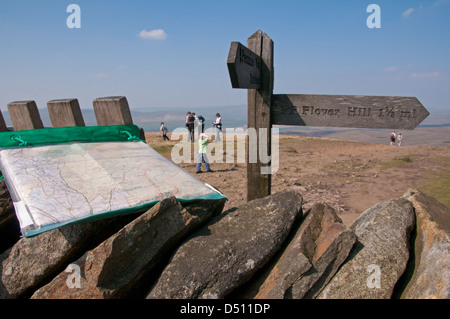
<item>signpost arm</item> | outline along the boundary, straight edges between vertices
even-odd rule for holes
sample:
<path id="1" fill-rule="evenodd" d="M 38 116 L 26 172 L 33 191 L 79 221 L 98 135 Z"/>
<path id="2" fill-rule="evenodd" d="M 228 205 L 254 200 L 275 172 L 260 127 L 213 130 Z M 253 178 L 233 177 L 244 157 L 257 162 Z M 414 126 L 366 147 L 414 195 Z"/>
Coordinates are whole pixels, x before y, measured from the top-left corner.
<path id="1" fill-rule="evenodd" d="M 411 130 L 418 126 L 429 114 L 422 104 L 414 97 L 384 96 L 340 95 L 283 94 L 282 94 L 277 94 L 272 96 L 272 124 L 281 125 L 289 125 L 317 127 L 337 127 L 407 129 Z"/>
<path id="2" fill-rule="evenodd" d="M 273 41 L 265 34 L 260 29 L 247 39 L 247 47 L 261 57 L 262 61 L 261 66 L 261 84 L 260 89 L 248 89 L 248 116 L 247 121 L 249 130 L 255 129 L 256 133 L 257 141 L 251 141 L 247 140 L 246 146 L 247 168 L 247 200 L 249 201 L 258 198 L 262 198 L 271 194 L 271 174 L 261 174 L 261 157 L 258 152 L 260 151 L 262 143 L 267 143 L 268 159 L 271 155 L 271 101 L 272 97 L 274 76 L 273 71 Z M 250 154 L 257 154 L 251 158 L 256 158 L 256 163 L 250 161 Z M 266 134 L 261 134 L 261 130 L 267 130 Z M 270 166 L 270 162 L 263 165 Z M 260 141 L 260 137 L 266 139 Z"/>

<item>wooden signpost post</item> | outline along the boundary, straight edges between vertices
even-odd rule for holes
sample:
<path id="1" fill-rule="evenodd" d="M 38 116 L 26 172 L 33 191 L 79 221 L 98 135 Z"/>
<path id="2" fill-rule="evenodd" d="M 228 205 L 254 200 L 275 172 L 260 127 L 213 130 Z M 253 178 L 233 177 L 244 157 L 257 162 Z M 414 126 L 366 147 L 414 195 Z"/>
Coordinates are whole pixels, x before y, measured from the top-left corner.
<path id="1" fill-rule="evenodd" d="M 273 41 L 259 30 L 247 40 L 247 49 L 241 44 L 237 45 L 234 41 L 231 45 L 229 56 L 227 62 L 233 88 L 244 88 L 248 89 L 247 123 L 247 129 L 255 129 L 257 141 L 261 142 L 261 138 L 266 138 L 268 156 L 270 159 L 271 153 L 271 102 L 273 90 Z M 247 138 L 246 149 L 247 175 L 247 200 L 265 197 L 271 193 L 271 174 L 261 174 L 261 170 L 262 164 L 258 158 L 256 163 L 249 161 L 249 147 L 257 148 L 257 145 L 250 145 Z M 261 135 L 260 129 L 268 129 L 267 134 Z M 247 76 L 245 74 L 245 69 L 252 74 Z M 253 59 L 254 63 L 246 63 L 249 59 Z M 248 64 L 253 64 L 253 68 L 249 68 Z M 260 56 L 260 63 L 257 61 Z M 251 153 L 255 154 L 254 149 Z"/>
<path id="2" fill-rule="evenodd" d="M 416 97 L 336 95 L 273 94 L 273 41 L 259 29 L 255 34 L 248 38 L 247 47 L 237 42 L 232 42 L 227 62 L 230 77 L 233 88 L 248 89 L 248 129 L 252 128 L 256 130 L 259 139 L 260 129 L 266 129 L 268 156 L 270 157 L 272 125 L 285 125 L 331 127 L 403 129 L 411 130 L 418 126 L 429 114 Z M 255 147 L 246 142 L 247 170 L 247 201 L 270 195 L 271 179 L 270 174 L 261 174 L 261 163 L 248 163 L 249 147 Z"/>

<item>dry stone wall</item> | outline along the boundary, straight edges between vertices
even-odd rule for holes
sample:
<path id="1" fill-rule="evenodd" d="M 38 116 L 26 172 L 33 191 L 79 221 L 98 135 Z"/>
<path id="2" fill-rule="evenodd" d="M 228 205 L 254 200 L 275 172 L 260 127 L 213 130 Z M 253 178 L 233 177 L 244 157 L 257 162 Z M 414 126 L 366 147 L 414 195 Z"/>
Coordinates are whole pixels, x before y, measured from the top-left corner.
<path id="1" fill-rule="evenodd" d="M 72 298 L 152 298 L 262 298 L 266 299 L 337 298 L 377 299 L 398 298 L 450 298 L 450 212 L 447 207 L 420 191 L 411 189 L 401 198 L 396 198 L 379 203 L 365 212 L 349 228 L 344 225 L 332 207 L 326 204 L 316 203 L 308 212 L 302 210 L 302 197 L 298 192 L 290 190 L 278 193 L 223 212 L 225 201 L 199 201 L 182 205 L 173 198 L 165 199 L 145 213 L 111 218 L 100 221 L 66 226 L 32 238 L 21 238 L 0 254 L 0 298 Z M 2 199 L 0 213 L 12 210 L 9 201 Z"/>

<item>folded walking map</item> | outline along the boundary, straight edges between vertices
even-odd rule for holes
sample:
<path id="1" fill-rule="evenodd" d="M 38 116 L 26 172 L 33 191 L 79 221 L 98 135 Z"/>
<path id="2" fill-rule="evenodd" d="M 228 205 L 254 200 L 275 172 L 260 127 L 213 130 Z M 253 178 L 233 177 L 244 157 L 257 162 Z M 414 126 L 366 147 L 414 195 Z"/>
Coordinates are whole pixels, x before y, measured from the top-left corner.
<path id="1" fill-rule="evenodd" d="M 31 237 L 58 227 L 80 221 L 93 220 L 110 216 L 141 211 L 148 209 L 161 200 L 170 196 L 174 196 L 181 201 L 205 199 L 220 199 L 226 197 L 209 185 L 197 179 L 162 156 L 144 142 L 139 140 L 139 130 L 135 125 L 117 126 L 52 128 L 26 131 L 4 132 L 0 133 L 0 167 L 12 198 L 22 233 L 25 237 Z"/>

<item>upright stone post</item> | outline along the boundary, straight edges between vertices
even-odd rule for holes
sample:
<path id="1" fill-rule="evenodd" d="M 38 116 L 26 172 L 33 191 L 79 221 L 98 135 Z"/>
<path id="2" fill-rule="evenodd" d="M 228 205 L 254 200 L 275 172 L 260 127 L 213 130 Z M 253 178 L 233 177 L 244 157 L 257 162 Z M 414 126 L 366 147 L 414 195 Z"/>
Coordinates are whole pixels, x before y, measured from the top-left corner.
<path id="1" fill-rule="evenodd" d="M 268 158 L 270 158 L 271 154 L 271 101 L 273 90 L 273 83 L 274 79 L 273 70 L 273 42 L 270 37 L 259 30 L 247 39 L 247 45 L 248 48 L 261 57 L 262 61 L 261 66 L 260 89 L 248 89 L 248 130 L 256 129 L 257 143 L 254 140 L 251 146 L 248 139 L 246 152 L 247 162 L 247 201 L 268 196 L 271 192 L 271 174 L 261 174 L 262 165 L 260 156 L 256 156 L 256 163 L 250 163 L 250 154 L 259 154 L 258 151 L 265 142 L 267 146 Z M 267 130 L 266 134 L 261 134 L 262 130 Z M 271 166 L 270 162 L 265 165 Z"/>
<path id="2" fill-rule="evenodd" d="M 13 102 L 8 104 L 8 111 L 10 115 L 14 130 L 24 130 L 39 129 L 44 127 L 35 101 L 29 100 L 31 101 L 19 101 Z"/>
<path id="3" fill-rule="evenodd" d="M 49 115 L 51 120 L 52 126 L 56 128 L 59 127 L 82 126 L 85 126 L 85 124 L 81 111 L 78 100 L 76 99 L 61 99 L 57 100 L 52 100 L 47 103 Z"/>

